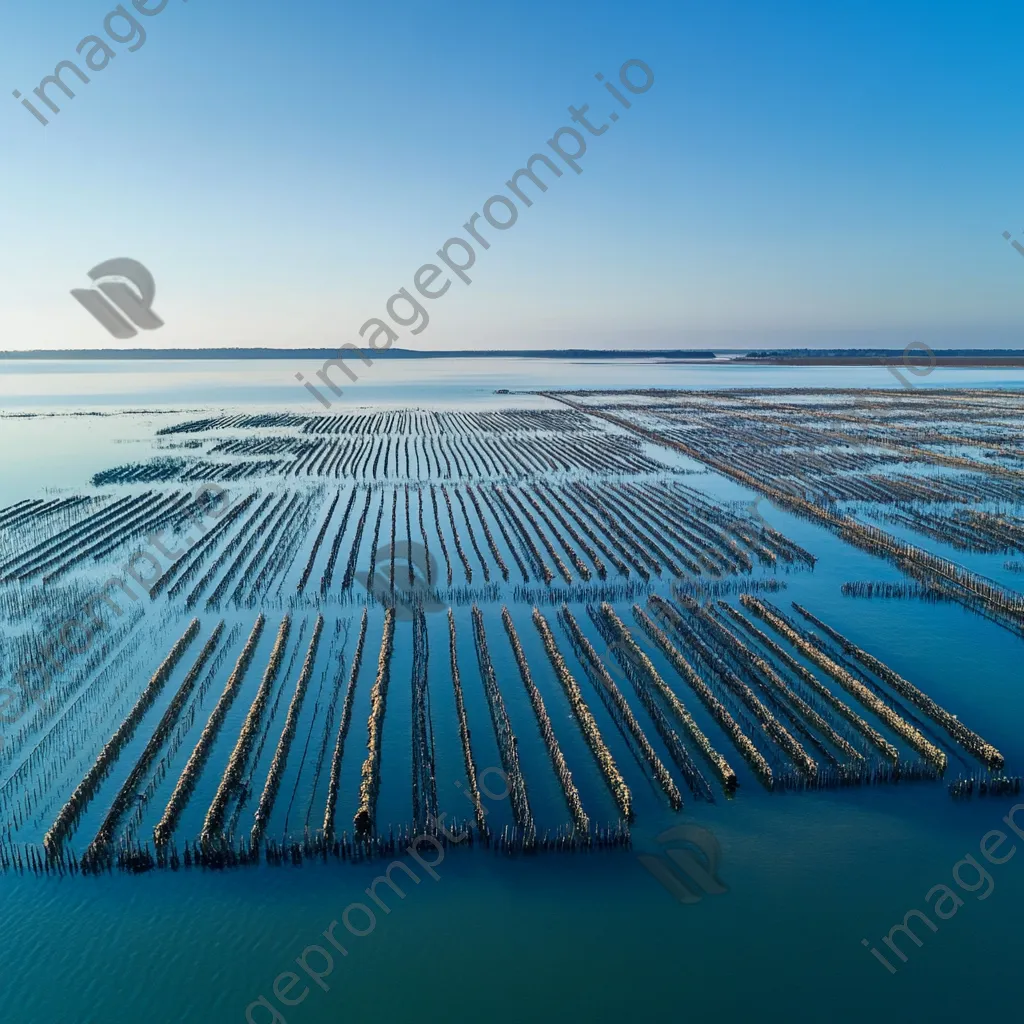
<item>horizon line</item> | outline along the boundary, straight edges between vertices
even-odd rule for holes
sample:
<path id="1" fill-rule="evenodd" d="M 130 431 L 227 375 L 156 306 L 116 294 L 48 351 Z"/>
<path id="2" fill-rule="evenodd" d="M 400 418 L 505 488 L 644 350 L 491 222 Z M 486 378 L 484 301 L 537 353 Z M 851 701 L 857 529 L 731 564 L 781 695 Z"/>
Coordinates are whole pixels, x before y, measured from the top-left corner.
<path id="1" fill-rule="evenodd" d="M 844 357 L 900 356 L 905 350 L 898 348 L 876 348 L 861 346 L 816 348 L 812 347 L 751 346 L 740 348 L 693 348 L 633 349 L 613 348 L 459 349 L 438 350 L 393 348 L 374 352 L 373 359 L 388 358 L 424 359 L 439 358 L 583 358 L 708 360 L 723 355 L 754 355 L 762 358 L 775 356 Z M 208 346 L 191 348 L 113 348 L 1 350 L 0 360 L 38 360 L 167 359 L 256 359 L 289 358 L 310 359 L 338 357 L 339 349 L 329 347 L 289 348 L 262 346 Z M 1024 349 L 1007 347 L 931 349 L 933 355 L 955 357 L 1024 356 Z"/>

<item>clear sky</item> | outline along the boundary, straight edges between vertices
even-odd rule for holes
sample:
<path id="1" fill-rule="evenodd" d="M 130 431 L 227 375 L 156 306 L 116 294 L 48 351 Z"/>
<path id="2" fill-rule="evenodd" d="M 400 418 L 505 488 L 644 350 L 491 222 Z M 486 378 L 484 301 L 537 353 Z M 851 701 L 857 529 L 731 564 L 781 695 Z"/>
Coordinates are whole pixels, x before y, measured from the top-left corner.
<path id="1" fill-rule="evenodd" d="M 414 274 L 496 192 L 562 126 L 573 126 L 567 107 L 589 103 L 594 124 L 611 126 L 588 141 L 579 176 L 567 167 L 507 231 L 488 229 L 492 244 L 440 299 L 425 301 L 430 325 L 416 336 L 401 328 L 399 346 L 428 348 L 808 344 L 1024 345 L 1024 260 L 1001 235 L 1005 229 L 1024 244 L 1024 99 L 1019 55 L 1024 17 L 1019 3 L 750 0 L 518 3 L 170 0 L 160 14 L 138 18 L 148 38 L 134 53 L 129 23 L 114 19 L 115 43 L 103 33 L 112 0 L 53 0 L 2 6 L 4 98 L 0 110 L 5 186 L 0 205 L 0 349 L 121 346 L 68 293 L 88 286 L 87 270 L 111 257 L 134 257 L 152 270 L 163 329 L 139 333 L 137 346 L 334 346 L 350 340 Z M 85 85 L 66 72 L 76 98 L 48 89 L 61 109 L 44 128 L 10 92 L 31 92 L 63 60 L 91 33 L 104 37 L 116 56 Z M 646 61 L 656 82 L 624 109 L 593 76 L 617 83 L 623 61 Z"/>

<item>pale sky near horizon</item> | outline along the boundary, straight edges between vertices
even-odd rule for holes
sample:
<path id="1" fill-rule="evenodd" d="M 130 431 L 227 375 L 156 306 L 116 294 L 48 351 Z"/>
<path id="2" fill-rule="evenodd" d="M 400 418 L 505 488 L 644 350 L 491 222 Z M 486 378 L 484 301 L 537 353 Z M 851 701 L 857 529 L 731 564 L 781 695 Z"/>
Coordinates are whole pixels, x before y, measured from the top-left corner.
<path id="1" fill-rule="evenodd" d="M 1024 245 L 1024 143 L 1016 129 L 1022 103 L 1015 49 L 1023 19 L 1019 5 L 906 2 L 677 2 L 514 4 L 392 2 L 370 5 L 312 0 L 291 6 L 265 0 L 236 5 L 170 0 L 158 15 L 136 16 L 148 38 L 134 53 L 127 21 L 114 21 L 126 44 L 104 36 L 111 0 L 55 0 L 4 8 L 6 90 L 0 125 L 8 181 L 1 204 L 0 349 L 235 346 L 341 346 L 371 317 L 386 318 L 385 303 L 454 234 L 469 238 L 462 225 L 528 158 L 570 120 L 568 105 L 592 104 L 587 117 L 610 128 L 587 141 L 579 176 L 566 166 L 509 230 L 485 229 L 492 248 L 477 251 L 469 287 L 456 277 L 443 297 L 422 301 L 431 323 L 416 336 L 396 325 L 401 348 L 858 346 L 1024 346 L 1024 258 L 1001 236 L 1004 229 Z M 88 269 L 113 257 L 134 257 L 153 271 L 161 328 L 116 341 L 68 293 L 89 286 Z M 62 59 L 84 63 L 75 46 L 92 33 L 105 38 L 115 57 L 85 85 L 66 72 L 76 98 L 48 89 L 62 110 L 54 115 L 32 92 Z M 651 66 L 655 84 L 623 108 L 593 75 L 619 85 L 619 65 L 633 57 Z M 51 121 L 45 128 L 10 93 L 35 101 Z"/>

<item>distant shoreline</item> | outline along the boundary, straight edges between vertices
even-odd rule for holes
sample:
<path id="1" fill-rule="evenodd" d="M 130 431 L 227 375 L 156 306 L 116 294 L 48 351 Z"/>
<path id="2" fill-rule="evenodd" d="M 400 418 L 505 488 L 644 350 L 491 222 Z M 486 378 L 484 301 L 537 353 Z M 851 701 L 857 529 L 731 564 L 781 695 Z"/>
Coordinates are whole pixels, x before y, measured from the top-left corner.
<path id="1" fill-rule="evenodd" d="M 918 366 L 975 368 L 1024 368 L 1024 349 L 951 349 L 930 351 L 928 357 L 916 352 L 908 359 L 901 350 L 851 348 L 820 351 L 805 349 L 760 350 L 742 349 L 695 350 L 679 349 L 591 349 L 587 348 L 514 350 L 416 350 L 393 348 L 373 353 L 372 360 L 389 359 L 532 359 L 610 361 L 650 360 L 661 365 L 686 364 L 752 367 L 756 366 Z M 337 348 L 182 348 L 178 349 L 99 349 L 0 351 L 0 362 L 33 361 L 127 361 L 328 360 L 338 357 Z"/>
<path id="2" fill-rule="evenodd" d="M 729 360 L 730 365 L 745 366 L 880 366 L 889 365 L 898 366 L 903 363 L 902 353 L 895 352 L 877 355 L 828 355 L 820 356 L 804 355 L 757 357 L 746 356 Z M 1015 351 L 1004 354 L 950 355 L 937 352 L 933 354 L 934 360 L 921 358 L 916 355 L 904 365 L 917 366 L 974 368 L 1024 367 L 1024 352 Z"/>
<path id="3" fill-rule="evenodd" d="M 193 349 L 103 349 L 0 351 L 0 360 L 189 360 L 296 359 L 325 360 L 338 357 L 338 348 L 203 348 Z M 597 359 L 629 359 L 716 360 L 716 353 L 710 350 L 648 349 L 626 350 L 574 349 L 506 350 L 445 350 L 424 351 L 392 348 L 371 353 L 373 360 L 384 359 L 490 358 Z M 743 350 L 735 350 L 732 354 L 740 354 Z"/>

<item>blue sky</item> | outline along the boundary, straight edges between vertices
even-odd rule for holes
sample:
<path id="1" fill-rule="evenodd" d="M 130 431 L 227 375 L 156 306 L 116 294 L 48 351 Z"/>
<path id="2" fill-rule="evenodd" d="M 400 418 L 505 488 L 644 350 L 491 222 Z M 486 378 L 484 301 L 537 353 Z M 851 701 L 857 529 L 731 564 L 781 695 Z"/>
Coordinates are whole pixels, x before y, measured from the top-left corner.
<path id="1" fill-rule="evenodd" d="M 54 0 L 4 7 L 6 93 L 0 120 L 7 186 L 1 201 L 0 348 L 98 347 L 117 343 L 69 296 L 96 263 L 122 255 L 142 261 L 157 279 L 155 308 L 166 327 L 139 335 L 138 346 L 334 346 L 350 340 L 437 250 L 535 152 L 569 119 L 566 107 L 590 102 L 596 124 L 618 109 L 622 118 L 588 145 L 580 176 L 567 172 L 477 259 L 469 288 L 456 279 L 445 296 L 429 303 L 430 326 L 397 344 L 424 348 L 830 344 L 1024 345 L 1024 260 L 1000 236 L 1004 228 L 1024 243 L 1024 144 L 1018 126 L 1023 102 L 1018 53 L 1023 17 L 1013 3 L 743 2 L 385 3 L 171 0 L 160 14 L 142 19 L 148 39 L 135 53 L 112 41 L 116 57 L 71 99 L 44 129 L 9 92 L 27 95 L 89 34 L 101 34 L 111 0 Z M 646 61 L 656 84 L 624 111 L 593 77 L 599 71 L 612 81 L 629 58 Z"/>

